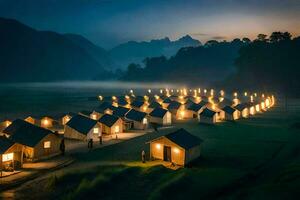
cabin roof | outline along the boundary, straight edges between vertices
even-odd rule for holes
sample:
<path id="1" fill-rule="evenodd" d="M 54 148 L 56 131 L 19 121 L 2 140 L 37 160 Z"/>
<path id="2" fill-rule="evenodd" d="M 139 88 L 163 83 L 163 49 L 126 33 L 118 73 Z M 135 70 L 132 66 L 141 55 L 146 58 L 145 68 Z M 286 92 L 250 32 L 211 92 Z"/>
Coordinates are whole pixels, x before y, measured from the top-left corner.
<path id="1" fill-rule="evenodd" d="M 131 109 L 125 116 L 127 119 L 140 122 L 145 118 L 147 114 L 143 112 L 138 111 L 133 109 Z"/>
<path id="2" fill-rule="evenodd" d="M 106 114 L 102 116 L 98 121 L 103 124 L 109 127 L 112 127 L 119 119 L 118 117 L 113 115 Z"/>
<path id="3" fill-rule="evenodd" d="M 173 101 L 168 97 L 164 99 L 163 102 L 164 103 L 171 103 Z"/>
<path id="4" fill-rule="evenodd" d="M 6 137 L 4 136 L 0 136 L 0 154 L 4 154 L 9 148 L 15 144 L 15 143 Z"/>
<path id="5" fill-rule="evenodd" d="M 136 100 L 132 102 L 131 105 L 131 106 L 135 107 L 139 107 L 138 108 L 143 106 L 144 105 L 144 101 L 140 101 Z"/>
<path id="6" fill-rule="evenodd" d="M 167 108 L 170 110 L 175 109 L 175 110 L 180 108 L 180 107 L 182 104 L 176 101 L 172 101 L 168 106 Z"/>
<path id="7" fill-rule="evenodd" d="M 113 107 L 111 103 L 109 102 L 103 102 L 96 108 L 100 110 L 113 109 L 112 107 Z"/>
<path id="8" fill-rule="evenodd" d="M 200 114 L 200 116 L 211 117 L 213 117 L 216 113 L 216 112 L 207 108 L 205 108 Z"/>
<path id="9" fill-rule="evenodd" d="M 241 103 L 241 104 L 236 105 L 234 108 L 240 111 L 241 111 L 248 107 L 249 106 L 245 103 Z"/>
<path id="10" fill-rule="evenodd" d="M 168 111 L 168 110 L 158 107 L 159 108 L 155 108 L 149 115 L 153 117 L 163 118 Z"/>
<path id="11" fill-rule="evenodd" d="M 181 147 L 185 149 L 189 149 L 196 146 L 201 144 L 203 141 L 203 140 L 193 135 L 184 129 L 182 128 L 174 132 L 168 134 L 164 136 L 173 142 L 177 144 Z"/>
<path id="12" fill-rule="evenodd" d="M 69 120 L 66 125 L 83 134 L 87 134 L 97 123 L 97 121 L 81 115 L 76 115 Z"/>
<path id="13" fill-rule="evenodd" d="M 202 105 L 194 103 L 195 104 L 191 104 L 188 108 L 188 110 L 191 110 L 197 112 L 203 107 Z"/>
<path id="14" fill-rule="evenodd" d="M 128 103 L 125 99 L 121 98 L 123 99 L 118 99 L 117 104 L 118 102 L 118 105 L 124 106 L 128 104 Z"/>
<path id="15" fill-rule="evenodd" d="M 114 115 L 120 117 L 124 117 L 125 116 L 127 112 L 129 112 L 130 109 L 125 107 L 119 106 L 113 111 L 113 113 Z"/>
<path id="16" fill-rule="evenodd" d="M 209 101 L 201 100 L 202 101 L 198 104 L 202 106 L 202 107 L 207 105 L 211 103 L 207 102 Z"/>
<path id="17" fill-rule="evenodd" d="M 92 111 L 83 110 L 78 113 L 88 116 L 89 116 L 94 112 Z"/>
<path id="18" fill-rule="evenodd" d="M 49 130 L 32 124 L 23 120 L 19 119 L 18 119 L 14 121 L 13 121 L 11 125 L 6 128 L 3 132 L 9 135 L 10 135 L 10 139 L 15 142 L 31 147 L 33 147 L 39 143 L 43 138 L 50 134 L 54 134 L 53 132 Z"/>
<path id="19" fill-rule="evenodd" d="M 158 103 L 159 102 L 154 101 L 147 107 L 152 108 L 157 108 L 162 106 Z"/>
<path id="20" fill-rule="evenodd" d="M 232 114 L 237 110 L 235 109 L 230 106 L 226 106 L 222 108 L 223 111 L 229 114 Z"/>

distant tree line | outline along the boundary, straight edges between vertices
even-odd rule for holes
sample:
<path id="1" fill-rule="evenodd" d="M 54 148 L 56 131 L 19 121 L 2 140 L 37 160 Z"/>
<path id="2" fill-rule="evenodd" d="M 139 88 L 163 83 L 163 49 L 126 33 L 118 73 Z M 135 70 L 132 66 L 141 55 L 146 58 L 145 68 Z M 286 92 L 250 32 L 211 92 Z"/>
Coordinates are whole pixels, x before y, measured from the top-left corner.
<path id="1" fill-rule="evenodd" d="M 197 47 L 189 47 L 180 49 L 175 56 L 168 58 L 163 56 L 159 57 L 147 58 L 144 61 L 144 66 L 132 63 L 128 67 L 126 71 L 121 73 L 121 80 L 132 81 L 140 81 L 151 82 L 155 81 L 183 83 L 192 85 L 215 84 L 225 86 L 232 88 L 247 88 L 252 89 L 263 88 L 267 90 L 286 91 L 299 95 L 300 81 L 299 77 L 300 67 L 300 37 L 292 38 L 291 34 L 287 32 L 273 32 L 269 37 L 264 34 L 259 34 L 256 39 L 252 41 L 248 38 L 239 39 L 235 39 L 229 42 L 225 41 L 220 42 L 215 40 L 208 41 L 205 45 Z"/>

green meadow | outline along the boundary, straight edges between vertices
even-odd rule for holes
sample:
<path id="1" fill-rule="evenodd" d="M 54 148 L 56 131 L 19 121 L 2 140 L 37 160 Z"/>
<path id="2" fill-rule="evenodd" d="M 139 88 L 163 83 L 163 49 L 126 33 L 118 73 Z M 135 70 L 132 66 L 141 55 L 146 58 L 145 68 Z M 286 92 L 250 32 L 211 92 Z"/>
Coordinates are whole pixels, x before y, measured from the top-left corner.
<path id="1" fill-rule="evenodd" d="M 280 103 L 270 110 L 266 112 L 247 119 L 243 119 L 236 122 L 226 122 L 215 125 L 202 125 L 196 122 L 184 121 L 175 124 L 175 128 L 150 133 L 127 141 L 103 148 L 94 150 L 88 153 L 79 153 L 74 155 L 77 161 L 75 165 L 53 173 L 42 180 L 38 187 L 32 187 L 32 190 L 39 190 L 35 194 L 39 197 L 65 199 L 162 199 L 168 198 L 173 199 L 279 199 L 285 198 L 290 199 L 297 198 L 299 193 L 297 187 L 300 182 L 300 135 L 299 130 L 300 112 L 299 101 L 293 100 L 287 109 Z M 141 163 L 140 156 L 143 149 L 149 154 L 149 146 L 146 142 L 180 127 L 184 128 L 193 134 L 203 139 L 202 154 L 200 158 L 186 168 L 175 170 L 168 169 L 156 162 Z M 16 196 L 26 196 L 27 187 L 16 190 Z"/>

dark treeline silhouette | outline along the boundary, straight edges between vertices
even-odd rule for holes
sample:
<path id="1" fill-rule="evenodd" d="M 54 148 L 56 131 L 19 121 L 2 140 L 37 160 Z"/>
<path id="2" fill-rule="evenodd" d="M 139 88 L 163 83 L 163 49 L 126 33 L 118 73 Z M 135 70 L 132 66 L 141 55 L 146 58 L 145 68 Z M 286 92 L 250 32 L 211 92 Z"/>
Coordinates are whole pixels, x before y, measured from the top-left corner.
<path id="1" fill-rule="evenodd" d="M 237 70 L 226 82 L 230 86 L 238 85 L 238 87 L 251 89 L 260 88 L 267 90 L 271 90 L 296 96 L 300 95 L 300 78 L 299 80 L 300 72 L 300 37 L 292 39 L 291 33 L 285 32 L 286 33 L 279 32 L 274 32 L 268 37 L 263 34 L 259 34 L 257 38 L 248 45 L 241 48 L 239 52 L 239 56 L 235 61 L 235 65 Z"/>
<path id="2" fill-rule="evenodd" d="M 177 54 L 169 59 L 162 57 L 146 58 L 144 61 L 145 66 L 143 67 L 137 64 L 130 64 L 127 71 L 123 75 L 121 79 L 129 81 L 155 81 L 184 83 L 192 85 L 209 84 L 213 84 L 222 87 L 234 88 L 263 89 L 299 95 L 300 82 L 299 77 L 300 73 L 300 37 L 292 38 L 291 34 L 287 32 L 273 32 L 269 37 L 264 34 L 259 34 L 255 40 L 251 41 L 247 38 L 240 39 L 236 39 L 230 42 L 219 42 L 214 40 L 208 41 L 204 46 L 184 48 L 180 49 Z"/>
<path id="3" fill-rule="evenodd" d="M 223 41 L 222 43 L 215 40 L 208 41 L 204 46 L 181 48 L 177 53 L 177 54 L 169 59 L 163 56 L 159 57 L 147 58 L 144 61 L 145 68 L 138 64 L 130 64 L 127 70 L 121 79 L 128 81 L 143 81 L 150 82 L 154 81 L 169 82 L 179 82 L 189 84 L 200 83 L 211 82 L 222 79 L 234 71 L 234 60 L 237 58 L 239 49 L 248 43 L 247 39 L 244 40 L 236 39 L 230 42 Z"/>

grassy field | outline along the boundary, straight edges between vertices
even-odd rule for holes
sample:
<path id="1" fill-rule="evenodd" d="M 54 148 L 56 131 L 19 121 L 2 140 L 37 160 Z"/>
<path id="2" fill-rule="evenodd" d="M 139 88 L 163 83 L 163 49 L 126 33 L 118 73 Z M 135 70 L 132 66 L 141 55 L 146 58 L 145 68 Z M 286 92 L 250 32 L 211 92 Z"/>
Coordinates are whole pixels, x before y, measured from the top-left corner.
<path id="1" fill-rule="evenodd" d="M 175 129 L 181 127 L 204 140 L 201 158 L 188 167 L 174 171 L 152 163 L 141 164 L 140 155 L 143 148 L 148 154 L 149 148 L 146 142 L 154 138 L 172 131 L 167 129 L 158 133 L 150 133 L 137 138 L 83 154 L 74 155 L 78 161 L 74 166 L 59 171 L 16 190 L 16 197 L 66 199 L 81 199 L 85 198 L 104 199 L 228 199 L 291 199 L 299 197 L 298 189 L 300 185 L 300 137 L 299 129 L 291 127 L 300 121 L 300 104 L 299 100 L 293 100 L 287 110 L 282 106 L 276 106 L 266 113 L 257 115 L 253 118 L 241 120 L 237 122 L 225 122 L 215 126 L 201 125 L 195 122 L 181 122 L 175 125 Z M 32 192 L 28 196 L 28 190 Z"/>

